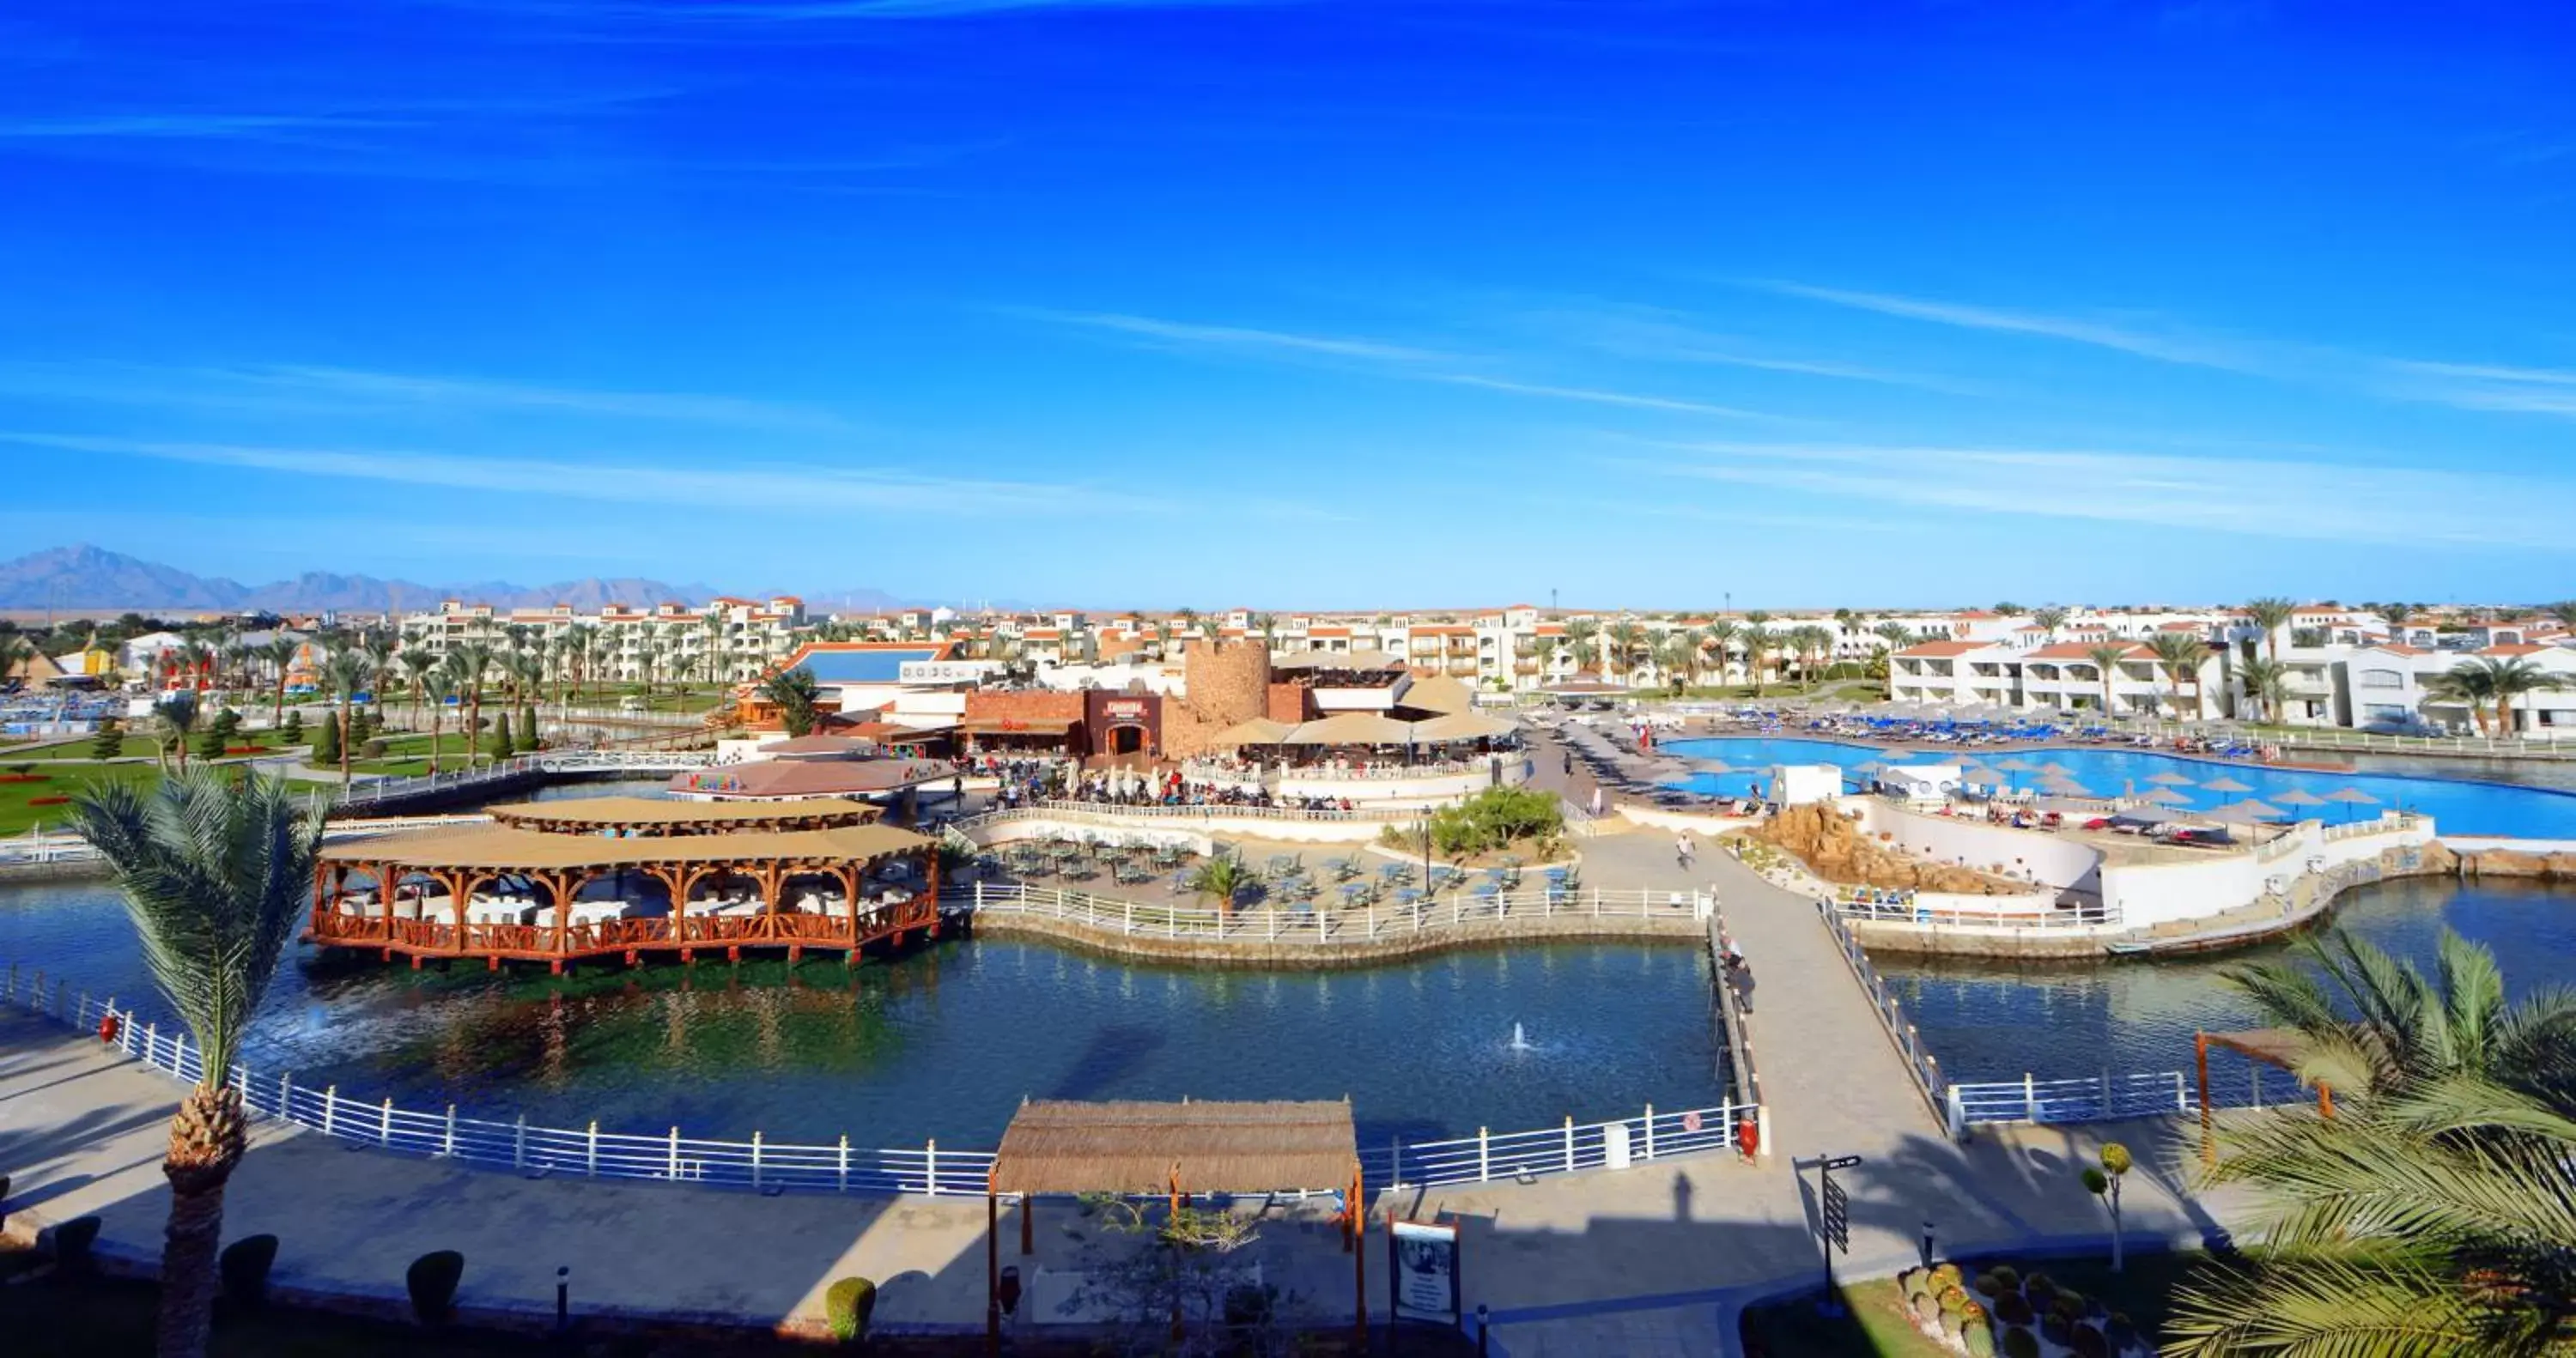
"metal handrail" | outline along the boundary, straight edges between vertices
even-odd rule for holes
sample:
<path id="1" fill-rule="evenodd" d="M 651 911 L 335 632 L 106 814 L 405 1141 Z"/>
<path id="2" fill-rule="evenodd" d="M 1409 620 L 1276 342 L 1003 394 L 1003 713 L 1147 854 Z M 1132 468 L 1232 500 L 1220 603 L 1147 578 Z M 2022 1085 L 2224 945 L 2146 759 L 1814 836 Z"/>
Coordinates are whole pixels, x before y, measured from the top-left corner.
<path id="1" fill-rule="evenodd" d="M 1136 901 L 1075 890 L 980 882 L 943 888 L 939 902 L 944 909 L 1039 918 L 1120 936 L 1252 945 L 1348 946 L 1495 923 L 1562 918 L 1705 920 L 1715 901 L 1707 892 L 1569 887 L 1504 891 L 1473 888 L 1424 897 L 1410 904 L 1377 902 L 1362 906 L 1288 911 L 1269 907 L 1231 910 Z"/>

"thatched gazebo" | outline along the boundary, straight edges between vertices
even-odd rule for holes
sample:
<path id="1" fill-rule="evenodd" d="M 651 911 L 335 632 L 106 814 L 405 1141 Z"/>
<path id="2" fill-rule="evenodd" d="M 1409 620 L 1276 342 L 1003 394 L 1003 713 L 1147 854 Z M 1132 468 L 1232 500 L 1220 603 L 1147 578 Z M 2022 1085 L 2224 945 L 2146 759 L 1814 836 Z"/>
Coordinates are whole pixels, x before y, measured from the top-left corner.
<path id="1" fill-rule="evenodd" d="M 1347 1102 L 1179 1102 L 1046 1100 L 1023 1103 L 1004 1132 L 988 1181 L 988 1341 L 999 1344 L 999 1199 L 1006 1194 L 1019 1198 L 1021 1255 L 1034 1253 L 1034 1197 L 1043 1194 L 1108 1193 L 1167 1196 L 1175 1212 L 1189 1196 L 1208 1193 L 1264 1193 L 1285 1190 L 1337 1190 L 1347 1194 L 1342 1219 L 1344 1248 L 1354 1257 L 1356 1332 L 1364 1341 L 1367 1323 L 1365 1253 L 1366 1204 L 1352 1111 Z"/>

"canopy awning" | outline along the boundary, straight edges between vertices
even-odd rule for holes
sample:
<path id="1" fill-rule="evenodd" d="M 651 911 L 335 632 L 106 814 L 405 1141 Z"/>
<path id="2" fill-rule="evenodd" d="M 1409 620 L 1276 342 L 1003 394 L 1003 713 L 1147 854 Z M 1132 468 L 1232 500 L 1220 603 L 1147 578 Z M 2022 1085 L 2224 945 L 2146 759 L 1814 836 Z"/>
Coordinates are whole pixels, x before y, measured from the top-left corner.
<path id="1" fill-rule="evenodd" d="M 1508 722 L 1467 712 L 1458 712 L 1411 723 L 1412 740 L 1421 743 L 1440 743 L 1497 738 L 1510 734 L 1515 728 Z"/>
<path id="2" fill-rule="evenodd" d="M 1218 746 L 1265 745 L 1283 743 L 1295 728 L 1292 724 L 1265 718 L 1252 718 L 1227 729 L 1211 739 L 1211 743 Z"/>
<path id="3" fill-rule="evenodd" d="M 1284 737 L 1281 743 L 1318 746 L 1403 745 L 1413 740 L 1411 724 L 1373 713 L 1351 712 L 1304 723 Z"/>
<path id="4" fill-rule="evenodd" d="M 1360 1171 L 1351 1106 L 1341 1102 L 1089 1102 L 1049 1100 L 1021 1104 L 1002 1136 L 992 1167 L 991 1190 L 1004 1194 L 1265 1192 L 1273 1190 L 1345 1188 Z"/>

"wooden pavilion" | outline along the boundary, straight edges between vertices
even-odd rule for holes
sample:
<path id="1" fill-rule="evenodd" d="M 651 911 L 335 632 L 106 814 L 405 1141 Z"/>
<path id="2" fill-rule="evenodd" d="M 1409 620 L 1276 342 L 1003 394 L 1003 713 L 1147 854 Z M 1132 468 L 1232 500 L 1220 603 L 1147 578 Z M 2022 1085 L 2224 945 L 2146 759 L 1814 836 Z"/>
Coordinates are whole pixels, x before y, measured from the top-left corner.
<path id="1" fill-rule="evenodd" d="M 1018 1198 L 1021 1255 L 1034 1251 L 1034 1197 L 1043 1194 L 1115 1193 L 1130 1196 L 1164 1196 L 1175 1213 L 1190 1196 L 1211 1193 L 1257 1194 L 1289 1190 L 1337 1190 L 1345 1195 L 1341 1223 L 1344 1248 L 1354 1258 L 1355 1333 L 1364 1349 L 1367 1334 L 1366 1201 L 1351 1106 L 1345 1102 L 1179 1102 L 1046 1100 L 1023 1103 L 1004 1132 L 988 1181 L 988 1352 L 998 1348 L 1000 1332 L 999 1200 L 1005 1194 Z"/>
<path id="2" fill-rule="evenodd" d="M 871 942 L 938 935 L 938 859 L 934 840 L 875 822 L 876 808 L 839 800 L 734 804 L 605 799 L 497 807 L 494 823 L 387 835 L 326 845 L 317 869 L 308 939 L 324 946 L 378 951 L 385 960 L 480 957 L 496 969 L 503 960 L 543 961 L 559 972 L 569 962 L 605 956 L 636 963 L 647 953 L 676 953 L 684 962 L 713 947 L 737 961 L 743 947 L 783 947 L 792 960 L 808 948 L 843 951 L 852 961 Z M 631 872 L 659 885 L 667 903 L 581 897 L 603 879 L 624 883 Z"/>
<path id="3" fill-rule="evenodd" d="M 2224 1033 L 2195 1032 L 2195 1050 L 2203 1163 L 2215 1162 L 2215 1146 L 2213 1138 L 2214 1118 L 2209 1069 L 2209 1053 L 2213 1047 L 2237 1052 L 2252 1061 L 2295 1072 L 2309 1042 L 2305 1035 L 2293 1029 L 2273 1028 Z M 2320 1115 L 2329 1119 L 2335 1114 L 2332 1089 L 2321 1081 L 2315 1084 Z"/>

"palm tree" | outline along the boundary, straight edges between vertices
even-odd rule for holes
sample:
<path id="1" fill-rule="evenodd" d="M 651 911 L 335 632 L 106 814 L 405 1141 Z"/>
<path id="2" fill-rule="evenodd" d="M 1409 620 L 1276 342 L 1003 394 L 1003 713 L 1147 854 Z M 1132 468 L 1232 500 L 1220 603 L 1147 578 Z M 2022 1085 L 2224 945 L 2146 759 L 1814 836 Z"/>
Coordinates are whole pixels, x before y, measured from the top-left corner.
<path id="1" fill-rule="evenodd" d="M 2277 652 L 2280 630 L 2291 622 L 2295 615 L 2296 607 L 2288 598 L 2264 597 L 2251 600 L 2243 606 L 2244 612 L 2255 625 L 2262 630 L 2267 659 L 2278 662 Z"/>
<path id="2" fill-rule="evenodd" d="M 2576 599 L 2549 604 L 2542 607 L 2541 612 L 2571 631 L 2576 631 Z"/>
<path id="3" fill-rule="evenodd" d="M 2200 718 L 2199 668 L 2207 656 L 2207 645 L 2201 637 L 2185 631 L 2158 631 L 2151 636 L 2148 646 L 2158 664 L 2166 673 L 2174 705 L 2179 709 L 2181 689 L 2185 676 L 2190 676 L 2194 687 L 2193 720 Z"/>
<path id="4" fill-rule="evenodd" d="M 34 657 L 38 652 L 38 648 L 24 637 L 13 632 L 0 636 L 0 680 L 4 680 L 21 665 Z"/>
<path id="5" fill-rule="evenodd" d="M 176 746 L 178 770 L 183 773 L 188 769 L 187 740 L 193 729 L 200 711 L 198 697 L 194 691 L 183 689 L 167 695 L 154 709 L 160 730 L 156 753 L 166 760 L 167 747 Z"/>
<path id="6" fill-rule="evenodd" d="M 2031 614 L 2031 624 L 2041 629 L 2047 642 L 2054 642 L 2058 630 L 2063 627 L 2070 615 L 2069 610 L 2054 606 L 2038 609 Z"/>
<path id="7" fill-rule="evenodd" d="M 2525 694 L 2562 689 L 2566 683 L 2564 677 L 2541 669 L 2530 660 L 2518 657 L 2506 658 L 2480 657 L 2464 662 L 2464 666 L 2473 666 L 2484 670 L 2483 685 L 2495 702 L 2498 735 L 2513 735 L 2517 728 L 2513 707 L 2514 699 Z"/>
<path id="8" fill-rule="evenodd" d="M 339 772 L 343 784 L 347 784 L 352 753 L 351 746 L 353 708 L 356 695 L 364 690 L 369 680 L 372 662 L 368 655 L 358 650 L 344 647 L 331 655 L 325 663 L 324 673 L 334 693 L 338 696 Z"/>
<path id="9" fill-rule="evenodd" d="M 444 714 L 447 702 L 458 691 L 452 672 L 441 666 L 433 666 L 421 674 L 416 686 L 422 697 L 427 700 L 432 728 L 427 770 L 432 776 L 440 771 L 439 747 L 442 736 Z"/>
<path id="10" fill-rule="evenodd" d="M 2403 602 L 2392 601 L 2370 606 L 2368 611 L 2389 626 L 2392 641 L 2403 643 L 2407 627 L 2414 614 L 2413 606 Z"/>
<path id="11" fill-rule="evenodd" d="M 1726 683 L 1730 658 L 1730 650 L 1740 637 L 1741 629 L 1735 621 L 1721 617 L 1715 619 L 1702 629 L 1701 634 L 1713 653 L 1716 674 L 1721 685 Z"/>
<path id="12" fill-rule="evenodd" d="M 1744 653 L 1754 697 L 1762 697 L 1765 685 L 1766 657 L 1778 641 L 1777 636 L 1758 622 L 1750 622 L 1737 634 Z M 1748 613 L 1748 619 L 1756 616 Z"/>
<path id="13" fill-rule="evenodd" d="M 1604 635 L 1608 643 L 1608 661 L 1613 673 L 1624 675 L 1630 670 L 1646 642 L 1643 630 L 1634 621 L 1622 620 L 1605 629 Z"/>
<path id="14" fill-rule="evenodd" d="M 366 662 L 366 677 L 371 690 L 377 695 L 380 710 L 384 693 L 393 674 L 395 648 L 391 638 L 380 633 L 370 633 L 358 644 Z"/>
<path id="15" fill-rule="evenodd" d="M 1237 897 L 1257 879 L 1250 869 L 1237 857 L 1230 853 L 1220 853 L 1207 858 L 1189 879 L 1188 884 L 1195 895 L 1202 899 L 1212 896 L 1217 899 L 1221 915 L 1229 914 Z"/>
<path id="16" fill-rule="evenodd" d="M 1878 624 L 1872 629 L 1872 633 L 1887 642 L 1891 649 L 1898 648 L 1912 644 L 1914 640 L 1914 632 L 1899 622 L 1887 621 Z"/>
<path id="17" fill-rule="evenodd" d="M 1820 626 L 1808 624 L 1792 629 L 1789 634 L 1789 640 L 1799 656 L 1802 686 L 1812 692 L 1820 658 L 1830 647 L 1833 635 Z"/>
<path id="18" fill-rule="evenodd" d="M 820 693 L 818 682 L 810 669 L 801 666 L 771 673 L 760 682 L 757 689 L 762 698 L 777 707 L 788 735 L 792 738 L 808 734 L 816 724 L 817 714 L 816 704 Z"/>
<path id="19" fill-rule="evenodd" d="M 493 655 L 488 647 L 478 642 L 470 642 L 451 648 L 446 662 L 460 691 L 464 693 L 468 707 L 468 727 L 465 735 L 468 769 L 472 768 L 480 757 L 482 748 L 480 712 L 483 679 L 493 662 Z"/>
<path id="20" fill-rule="evenodd" d="M 1694 672 L 1698 655 L 1698 647 L 1686 631 L 1669 634 L 1654 648 L 1654 661 L 1669 685 L 1677 695 L 1685 691 L 1696 676 Z"/>
<path id="21" fill-rule="evenodd" d="M 274 687 L 272 726 L 282 725 L 284 697 L 291 665 L 300 648 L 300 643 L 288 637 L 274 637 L 260 648 L 261 655 L 271 667 Z"/>
<path id="22" fill-rule="evenodd" d="M 2286 698 L 2287 668 L 2278 662 L 2268 659 L 2254 659 L 2246 662 L 2239 672 L 2246 696 L 2254 699 L 2266 719 L 2277 724 Z"/>
<path id="23" fill-rule="evenodd" d="M 2488 734 L 2488 703 L 2496 697 L 2492 671 L 2474 662 L 2464 662 L 2451 670 L 2427 680 L 2424 686 L 2428 701 L 2462 705 L 2468 710 L 2479 733 Z"/>
<path id="24" fill-rule="evenodd" d="M 2290 961 L 2230 967 L 2224 974 L 2273 1025 L 2302 1035 L 2297 1074 L 2338 1094 L 2335 1116 L 2283 1110 L 2217 1131 L 2210 1180 L 2254 1188 L 2262 1243 L 2241 1266 L 2205 1269 L 2181 1289 L 2167 1354 L 2567 1354 L 2576 1335 L 2576 1279 L 2565 1263 L 2576 1222 L 2576 997 L 2560 989 L 2508 1005 L 2493 954 L 2444 931 L 2432 976 L 2340 931 L 2298 944 Z"/>
<path id="25" fill-rule="evenodd" d="M 109 864 L 160 994 L 193 1035 L 204 1071 L 173 1116 L 163 1170 L 172 1192 L 162 1260 L 156 1350 L 164 1358 L 192 1358 L 205 1352 L 212 1317 L 225 1188 L 246 1149 L 246 1110 L 232 1078 L 240 1043 L 304 909 L 321 841 L 322 810 L 299 811 L 284 781 L 253 776 L 241 778 L 208 768 L 163 782 L 151 792 L 116 783 L 96 784 L 76 795 L 72 819 L 77 830 Z"/>
<path id="26" fill-rule="evenodd" d="M 1563 632 L 1565 643 L 1575 656 L 1575 664 L 1578 671 L 1599 664 L 1600 658 L 1598 643 L 1600 628 L 1596 621 L 1586 618 L 1577 618 L 1566 623 Z"/>
<path id="27" fill-rule="evenodd" d="M 405 672 L 405 687 L 416 719 L 425 695 L 424 684 L 429 675 L 438 669 L 440 661 L 424 649 L 413 647 L 399 653 L 398 659 Z"/>
<path id="28" fill-rule="evenodd" d="M 2087 648 L 2086 657 L 2095 667 L 2102 686 L 2102 711 L 2106 717 L 2112 715 L 2115 709 L 2114 683 L 2119 675 L 2119 666 L 2129 650 L 2126 644 L 2103 643 Z"/>
<path id="29" fill-rule="evenodd" d="M 1553 681 L 1554 662 L 1563 647 L 1560 639 L 1553 637 L 1540 637 L 1534 639 L 1532 646 L 1532 657 L 1538 665 L 1542 681 Z"/>

